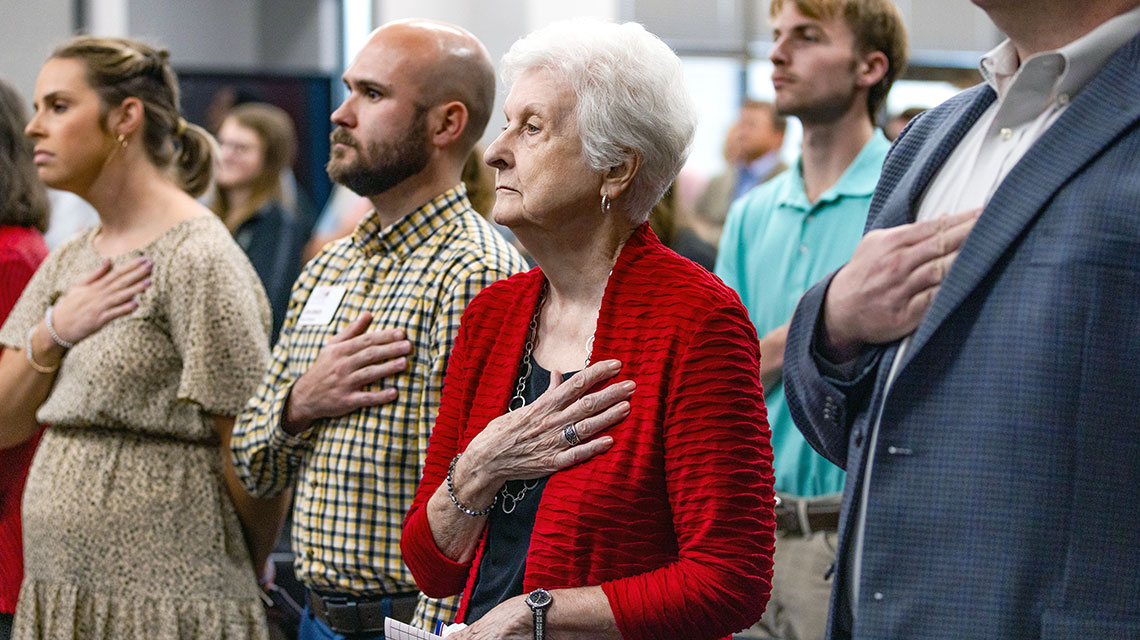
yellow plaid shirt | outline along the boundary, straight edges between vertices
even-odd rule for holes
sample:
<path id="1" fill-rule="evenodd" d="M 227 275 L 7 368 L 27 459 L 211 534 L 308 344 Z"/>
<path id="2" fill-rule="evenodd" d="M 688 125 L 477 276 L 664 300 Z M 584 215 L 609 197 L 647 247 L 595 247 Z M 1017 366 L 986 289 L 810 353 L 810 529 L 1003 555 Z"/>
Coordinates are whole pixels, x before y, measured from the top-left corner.
<path id="1" fill-rule="evenodd" d="M 350 237 L 332 243 L 304 268 L 293 289 L 289 309 L 266 376 L 236 423 L 232 443 L 236 469 L 244 484 L 257 495 L 274 495 L 296 485 L 292 537 L 297 575 L 306 585 L 317 590 L 358 594 L 392 593 L 415 590 L 414 580 L 402 561 L 399 543 L 402 523 L 420 479 L 431 429 L 437 416 L 446 365 L 465 307 L 478 292 L 495 281 L 527 268 L 519 253 L 471 208 L 462 183 L 383 230 L 375 215 L 366 216 Z M 381 382 L 398 390 L 397 401 L 316 422 L 310 430 L 292 437 L 278 425 L 292 384 L 311 365 L 326 342 L 365 310 L 374 314 L 371 330 L 401 328 L 413 345 L 407 371 Z M 347 290 L 329 325 L 299 325 L 298 315 L 316 286 L 343 285 Z M 452 621 L 457 599 L 431 600 L 421 596 L 416 622 L 431 628 L 437 620 Z"/>

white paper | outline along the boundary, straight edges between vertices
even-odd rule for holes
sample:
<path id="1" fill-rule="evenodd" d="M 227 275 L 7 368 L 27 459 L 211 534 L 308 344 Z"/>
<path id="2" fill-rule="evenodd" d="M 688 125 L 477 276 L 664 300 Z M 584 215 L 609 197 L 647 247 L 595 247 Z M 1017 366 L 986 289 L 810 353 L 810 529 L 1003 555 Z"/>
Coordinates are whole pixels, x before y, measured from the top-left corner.
<path id="1" fill-rule="evenodd" d="M 402 622 L 389 618 L 385 618 L 385 636 L 386 640 L 433 640 L 445 637 L 449 634 L 464 628 L 466 625 L 459 623 L 444 626 L 442 635 L 437 635 L 411 626 Z"/>

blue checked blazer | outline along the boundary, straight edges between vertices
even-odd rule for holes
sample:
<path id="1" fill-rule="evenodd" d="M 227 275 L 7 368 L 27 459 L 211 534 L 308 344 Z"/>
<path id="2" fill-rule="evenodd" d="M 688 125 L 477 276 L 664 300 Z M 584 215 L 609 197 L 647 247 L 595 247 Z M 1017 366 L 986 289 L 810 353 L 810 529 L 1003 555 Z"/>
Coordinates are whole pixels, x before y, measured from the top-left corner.
<path id="1" fill-rule="evenodd" d="M 787 398 L 794 420 L 817 451 L 848 470 L 840 529 L 840 568 L 853 533 L 871 429 L 880 408 L 882 415 L 869 493 L 858 617 L 851 632 L 837 625 L 833 598 L 831 638 L 1004 639 L 1104 638 L 1140 640 L 1140 331 L 1140 39 L 1136 37 L 1119 50 L 1005 178 L 982 213 L 919 327 L 885 403 L 883 389 L 898 343 L 870 348 L 852 380 L 825 376 L 811 350 L 829 277 L 805 294 L 790 325 L 785 366 Z M 869 230 L 912 222 L 925 187 L 961 138 L 996 96 L 988 86 L 972 88 L 915 121 L 888 155 L 870 211 Z M 839 571 L 835 592 L 847 588 Z"/>

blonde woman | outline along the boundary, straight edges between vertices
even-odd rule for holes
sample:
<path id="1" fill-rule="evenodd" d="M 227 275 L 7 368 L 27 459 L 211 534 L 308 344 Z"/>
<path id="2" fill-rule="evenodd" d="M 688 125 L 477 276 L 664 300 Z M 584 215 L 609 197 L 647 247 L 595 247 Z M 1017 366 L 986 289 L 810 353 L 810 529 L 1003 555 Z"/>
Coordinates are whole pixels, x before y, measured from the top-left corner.
<path id="1" fill-rule="evenodd" d="M 16 444 L 35 434 L 38 421 L 47 425 L 27 480 L 23 513 L 25 568 L 12 634 L 18 640 L 75 638 L 166 639 L 266 638 L 266 626 L 242 525 L 255 549 L 266 549 L 275 532 L 275 517 L 252 517 L 259 505 L 241 490 L 229 462 L 228 441 L 233 416 L 254 389 L 268 355 L 269 308 L 256 274 L 219 219 L 194 199 L 209 183 L 212 159 L 209 135 L 178 117 L 178 86 L 166 53 L 126 39 L 75 38 L 54 52 L 39 74 L 34 95 L 35 112 L 25 131 L 34 143 L 34 164 L 46 185 L 74 192 L 95 206 L 101 223 L 55 249 L 36 273 L 0 331 L 0 402 L 6 416 L 0 427 L 0 447 Z"/>

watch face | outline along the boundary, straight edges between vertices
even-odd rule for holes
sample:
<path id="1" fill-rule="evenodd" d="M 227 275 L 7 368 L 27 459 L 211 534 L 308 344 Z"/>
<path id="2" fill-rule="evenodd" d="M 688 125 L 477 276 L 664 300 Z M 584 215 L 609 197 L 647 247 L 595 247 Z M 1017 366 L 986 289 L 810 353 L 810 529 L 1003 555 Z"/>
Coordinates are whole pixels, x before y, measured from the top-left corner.
<path id="1" fill-rule="evenodd" d="M 552 601 L 552 596 L 547 590 L 540 588 L 531 592 L 526 599 L 527 604 L 533 609 L 538 609 L 548 607 Z"/>

